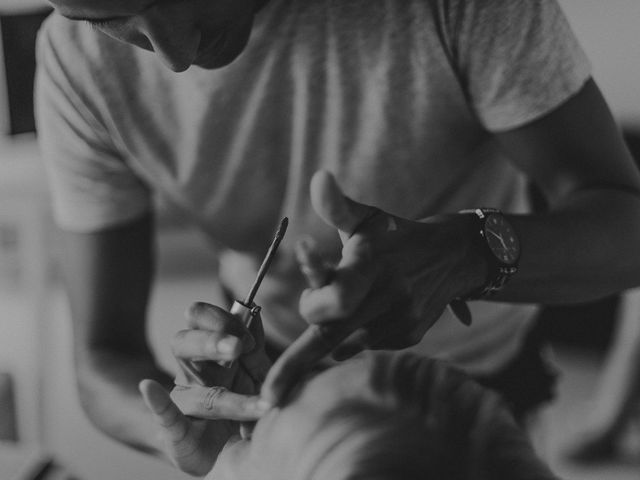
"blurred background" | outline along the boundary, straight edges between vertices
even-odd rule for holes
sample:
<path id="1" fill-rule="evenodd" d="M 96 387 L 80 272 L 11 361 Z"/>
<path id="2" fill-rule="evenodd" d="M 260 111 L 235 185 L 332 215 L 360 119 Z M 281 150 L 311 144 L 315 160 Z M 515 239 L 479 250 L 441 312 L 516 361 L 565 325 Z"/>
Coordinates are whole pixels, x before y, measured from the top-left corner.
<path id="1" fill-rule="evenodd" d="M 75 394 L 69 311 L 55 268 L 56 235 L 50 215 L 48 198 L 34 131 L 32 90 L 34 67 L 34 42 L 38 27 L 51 10 L 43 0 L 0 0 L 0 480 L 35 478 L 79 478 L 89 480 L 187 478 L 161 462 L 133 452 L 108 439 L 91 426 L 82 414 Z M 620 346 L 616 336 L 622 295 L 587 305 L 547 309 L 542 317 L 553 343 L 561 374 L 557 400 L 546 413 L 540 437 L 541 453 L 566 480 L 594 478 L 628 480 L 640 478 L 640 414 L 626 426 L 622 440 L 626 453 L 616 460 L 587 465 L 568 462 L 562 453 L 578 432 L 593 404 L 600 374 L 613 344 Z M 559 0 L 592 62 L 595 76 L 619 122 L 634 153 L 640 160 L 640 3 L 636 0 Z M 183 326 L 183 309 L 194 300 L 208 300 L 215 286 L 212 276 L 215 257 L 202 237 L 164 211 L 158 226 L 160 264 L 150 312 L 150 337 L 163 364 L 172 371 L 175 367 L 168 348 L 171 335 Z M 640 302 L 631 303 L 628 312 L 640 325 Z"/>

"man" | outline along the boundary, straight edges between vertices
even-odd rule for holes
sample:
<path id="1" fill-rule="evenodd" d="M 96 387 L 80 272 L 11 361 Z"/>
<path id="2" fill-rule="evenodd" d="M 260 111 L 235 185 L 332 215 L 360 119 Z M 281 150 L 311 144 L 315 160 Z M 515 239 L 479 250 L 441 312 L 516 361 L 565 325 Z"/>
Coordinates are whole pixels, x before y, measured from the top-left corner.
<path id="1" fill-rule="evenodd" d="M 80 393 L 90 418 L 107 433 L 142 450 L 160 451 L 136 389 L 140 378 L 152 378 L 169 387 L 172 379 L 157 367 L 145 338 L 145 310 L 152 273 L 152 195 L 159 195 L 176 206 L 220 246 L 219 276 L 232 299 L 245 296 L 278 220 L 285 214 L 292 220 L 290 230 L 258 295 L 270 348 L 281 351 L 299 337 L 298 343 L 276 364 L 263 390 L 264 400 L 276 404 L 296 378 L 339 343 L 342 357 L 364 348 L 403 348 L 416 343 L 415 351 L 445 359 L 499 390 L 521 415 L 549 397 L 551 375 L 545 371 L 533 325 L 537 303 L 582 301 L 640 284 L 640 178 L 591 74 L 586 60 L 555 1 L 529 1 L 326 0 L 54 0 L 57 12 L 46 24 L 39 39 L 38 122 L 44 157 L 50 174 L 57 221 L 65 233 L 65 267 L 73 311 Z M 215 327 L 194 324 L 175 339 L 174 351 L 183 358 L 235 358 L 252 343 L 227 323 Z M 306 336 L 297 305 L 305 283 L 296 261 L 292 242 L 303 235 L 314 239 L 307 256 L 323 258 L 310 269 L 315 288 L 302 295 L 300 310 L 313 327 Z M 537 184 L 551 207 L 547 213 L 533 214 L 527 199 L 528 182 Z M 472 325 L 466 328 L 444 309 L 451 302 L 461 319 L 469 321 L 460 298 L 491 300 L 470 302 Z M 537 387 L 521 399 L 516 381 Z M 496 207 L 504 212 L 474 211 L 480 207 Z M 491 233 L 488 218 L 502 228 Z"/>

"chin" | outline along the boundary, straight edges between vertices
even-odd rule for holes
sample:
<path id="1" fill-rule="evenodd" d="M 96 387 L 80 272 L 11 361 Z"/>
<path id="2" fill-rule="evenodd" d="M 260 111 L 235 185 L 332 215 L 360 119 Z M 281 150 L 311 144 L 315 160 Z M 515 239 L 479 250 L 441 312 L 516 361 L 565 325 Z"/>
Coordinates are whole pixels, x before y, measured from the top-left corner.
<path id="1" fill-rule="evenodd" d="M 250 22 L 228 29 L 221 42 L 216 42 L 215 46 L 209 51 L 204 51 L 192 64 L 196 66 L 205 69 L 216 69 L 224 67 L 230 64 L 240 56 L 244 52 L 249 40 L 253 23 L 251 18 Z"/>
<path id="2" fill-rule="evenodd" d="M 196 60 L 193 65 L 200 68 L 210 70 L 222 68 L 227 66 L 240 56 L 243 50 L 230 54 L 226 52 L 218 54 L 214 54 L 205 56 Z"/>

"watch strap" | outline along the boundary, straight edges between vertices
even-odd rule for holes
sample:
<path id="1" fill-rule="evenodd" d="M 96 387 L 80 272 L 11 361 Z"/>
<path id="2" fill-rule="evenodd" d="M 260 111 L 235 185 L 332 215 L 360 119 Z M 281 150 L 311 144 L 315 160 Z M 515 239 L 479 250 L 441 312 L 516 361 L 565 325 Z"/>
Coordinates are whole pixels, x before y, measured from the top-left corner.
<path id="1" fill-rule="evenodd" d="M 482 299 L 490 297 L 502 289 L 508 281 L 518 270 L 518 264 L 507 265 L 499 261 L 488 248 L 484 235 L 484 225 L 487 218 L 490 214 L 503 214 L 499 209 L 491 208 L 477 208 L 458 211 L 462 214 L 473 214 L 478 218 L 477 240 L 479 247 L 482 251 L 487 263 L 487 275 L 484 285 L 472 291 L 463 298 L 466 300 L 473 300 Z"/>

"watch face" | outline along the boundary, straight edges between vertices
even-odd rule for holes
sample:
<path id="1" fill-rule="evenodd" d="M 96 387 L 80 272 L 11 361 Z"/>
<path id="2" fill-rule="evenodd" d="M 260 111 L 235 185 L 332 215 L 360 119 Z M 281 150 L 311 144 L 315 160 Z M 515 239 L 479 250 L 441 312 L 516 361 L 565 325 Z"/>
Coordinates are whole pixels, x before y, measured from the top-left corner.
<path id="1" fill-rule="evenodd" d="M 484 226 L 485 238 L 490 249 L 498 260 L 508 265 L 515 264 L 519 258 L 520 250 L 518 239 L 513 228 L 503 216 L 499 214 L 492 213 L 488 215 Z"/>

